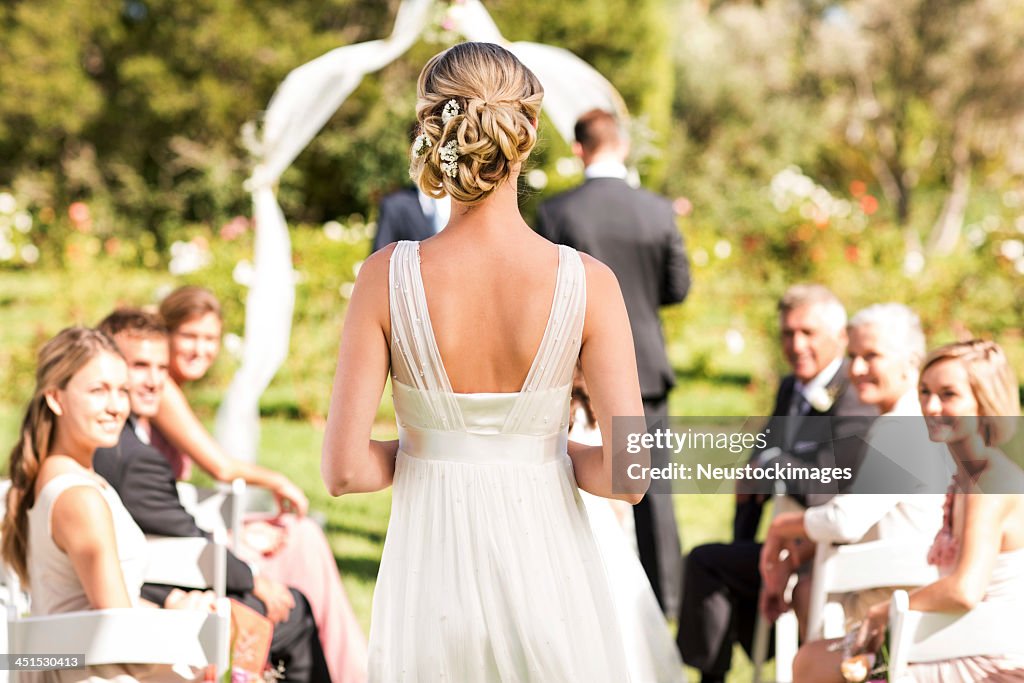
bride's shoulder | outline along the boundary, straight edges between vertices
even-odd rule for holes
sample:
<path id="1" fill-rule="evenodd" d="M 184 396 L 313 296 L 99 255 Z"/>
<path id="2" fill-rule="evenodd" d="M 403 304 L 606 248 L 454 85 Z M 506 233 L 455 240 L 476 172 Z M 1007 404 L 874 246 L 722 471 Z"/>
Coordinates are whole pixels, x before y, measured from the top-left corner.
<path id="1" fill-rule="evenodd" d="M 392 256 L 398 246 L 399 242 L 394 242 L 371 254 L 359 267 L 356 280 L 357 285 L 364 282 L 382 279 L 386 282 L 388 275 Z"/>
<path id="2" fill-rule="evenodd" d="M 583 265 L 589 297 L 601 297 L 615 294 L 621 297 L 621 293 L 618 281 L 613 271 L 607 265 L 595 258 L 583 252 L 578 252 Z"/>
<path id="3" fill-rule="evenodd" d="M 356 302 L 369 301 L 373 302 L 381 307 L 386 307 L 388 296 L 388 284 L 390 276 L 390 261 L 398 243 L 392 243 L 371 254 L 358 268 L 350 303 Z"/>

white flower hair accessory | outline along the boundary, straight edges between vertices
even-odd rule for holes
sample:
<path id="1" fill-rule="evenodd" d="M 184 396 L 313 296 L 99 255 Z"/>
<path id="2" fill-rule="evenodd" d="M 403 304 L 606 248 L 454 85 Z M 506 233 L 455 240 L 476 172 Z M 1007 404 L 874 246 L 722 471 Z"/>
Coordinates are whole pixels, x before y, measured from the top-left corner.
<path id="1" fill-rule="evenodd" d="M 457 164 L 459 157 L 456 140 L 450 140 L 440 150 L 439 155 L 442 161 L 440 167 L 442 172 L 452 178 L 457 177 L 458 171 Z"/>
<path id="2" fill-rule="evenodd" d="M 418 157 L 422 156 L 432 147 L 432 143 L 429 137 L 425 134 L 420 134 L 415 138 L 412 149 L 414 156 Z"/>
<path id="3" fill-rule="evenodd" d="M 820 413 L 825 413 L 831 408 L 837 398 L 837 394 L 833 391 L 823 386 L 818 386 L 804 397 L 814 410 Z"/>
<path id="4" fill-rule="evenodd" d="M 454 117 L 459 115 L 460 109 L 456 100 L 450 99 L 444 106 L 441 116 L 443 124 L 447 124 Z"/>

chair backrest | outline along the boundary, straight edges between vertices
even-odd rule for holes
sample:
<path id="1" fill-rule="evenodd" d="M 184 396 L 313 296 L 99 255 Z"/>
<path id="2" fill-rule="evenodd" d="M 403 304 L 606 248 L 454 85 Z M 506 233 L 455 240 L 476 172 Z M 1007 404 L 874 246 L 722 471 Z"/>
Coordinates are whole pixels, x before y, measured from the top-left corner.
<path id="1" fill-rule="evenodd" d="M 205 531 L 212 533 L 218 529 L 232 532 L 229 542 L 230 547 L 235 548 L 236 539 L 240 537 L 246 498 L 246 482 L 238 477 L 229 484 L 220 483 L 213 489 L 200 489 L 188 482 L 177 482 L 177 488 L 179 499 L 182 505 L 195 519 L 197 525 Z"/>
<path id="2" fill-rule="evenodd" d="M 219 598 L 226 595 L 226 555 L 225 532 L 217 528 L 212 542 L 202 538 L 191 538 L 146 536 L 149 559 L 144 579 L 148 583 L 168 585 L 203 590 L 211 587 Z"/>
<path id="3" fill-rule="evenodd" d="M 790 611 L 779 617 L 775 624 L 775 683 L 789 683 L 793 680 L 792 673 L 792 664 L 799 646 L 799 628 L 795 613 Z M 762 683 L 762 668 L 767 659 L 770 626 L 759 612 L 755 624 L 755 631 L 752 652 L 752 661 L 754 669 L 752 683 Z M 793 498 L 785 494 L 785 486 L 783 482 L 776 482 L 776 491 L 772 498 L 772 518 L 787 512 L 801 511 L 805 508 Z M 797 577 L 793 576 L 787 589 L 787 594 L 791 593 Z"/>
<path id="4" fill-rule="evenodd" d="M 909 610 L 909 596 L 905 591 L 899 590 L 894 592 L 890 607 L 889 664 L 891 681 L 906 675 L 908 664 L 932 662 L 974 656 L 1019 656 L 1024 654 L 1024 603 L 1008 601 L 981 602 L 969 611 L 956 613 L 922 612 Z"/>
<path id="5" fill-rule="evenodd" d="M 926 539 L 900 538 L 841 545 L 817 544 L 808 616 L 807 633 L 808 640 L 843 636 L 844 629 L 842 609 L 838 604 L 830 611 L 829 596 L 875 588 L 924 586 L 939 579 L 937 567 L 927 564 L 927 555 L 930 544 Z"/>
<path id="6" fill-rule="evenodd" d="M 200 668 L 215 664 L 218 675 L 227 670 L 229 653 L 230 603 L 226 598 L 217 600 L 215 612 L 137 608 L 93 610 L 23 618 L 11 617 L 8 622 L 8 651 L 13 654 L 24 655 L 63 653 L 83 654 L 85 665 L 126 663 L 184 665 Z"/>

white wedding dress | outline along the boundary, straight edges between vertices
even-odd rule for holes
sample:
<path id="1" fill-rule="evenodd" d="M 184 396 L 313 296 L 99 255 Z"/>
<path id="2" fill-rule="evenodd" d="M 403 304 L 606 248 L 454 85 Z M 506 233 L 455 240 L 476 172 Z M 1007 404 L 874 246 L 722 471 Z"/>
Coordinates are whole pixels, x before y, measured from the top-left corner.
<path id="1" fill-rule="evenodd" d="M 586 297 L 584 268 L 576 251 L 560 246 L 558 272 L 551 313 L 537 354 L 520 393 L 457 394 L 452 391 L 432 332 L 419 266 L 419 243 L 401 241 L 392 254 L 390 270 L 392 385 L 400 442 L 394 477 L 392 511 L 374 596 L 370 635 L 370 683 L 521 683 L 622 683 L 629 680 L 607 579 L 594 541 L 566 451 L 571 379 L 579 352 Z"/>

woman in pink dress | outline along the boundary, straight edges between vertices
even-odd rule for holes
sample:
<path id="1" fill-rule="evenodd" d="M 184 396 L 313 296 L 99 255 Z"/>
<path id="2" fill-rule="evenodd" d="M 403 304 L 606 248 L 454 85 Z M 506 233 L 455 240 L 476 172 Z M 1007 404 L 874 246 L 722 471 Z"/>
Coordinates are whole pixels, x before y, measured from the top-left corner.
<path id="1" fill-rule="evenodd" d="M 233 458 L 225 454 L 193 412 L 181 388 L 182 383 L 201 379 L 219 354 L 222 323 L 220 303 L 212 293 L 200 287 L 187 286 L 179 288 L 166 297 L 160 305 L 160 313 L 171 333 L 169 375 L 171 380 L 166 383 L 160 411 L 154 420 L 153 442 L 170 460 L 179 479 L 187 477 L 193 461 L 218 481 L 229 482 L 237 478 L 272 491 L 282 513 L 271 519 L 264 517 L 247 519 L 238 553 L 262 573 L 304 593 L 311 604 L 332 679 L 336 683 L 361 683 L 366 680 L 366 641 L 350 605 L 339 576 L 333 554 L 320 527 L 306 516 L 308 501 L 303 492 L 283 474 L 258 465 Z"/>
<path id="2" fill-rule="evenodd" d="M 977 340 L 947 345 L 932 352 L 925 361 L 919 383 L 919 398 L 931 440 L 946 444 L 958 469 L 947 495 L 945 522 L 930 552 L 928 560 L 942 568 L 942 579 L 910 593 L 910 610 L 960 613 L 983 601 L 1011 601 L 1024 607 L 1024 494 L 1024 473 L 996 447 L 1010 440 L 1020 412 L 1018 384 L 1002 350 L 994 342 Z M 1024 681 L 1024 640 L 1019 650 L 996 656 L 975 656 L 909 666 L 910 679 L 918 683 L 968 683 L 976 681 Z M 836 650 L 835 641 L 818 641 L 801 648 L 794 665 L 794 680 L 818 683 L 845 680 L 839 669 L 843 653 Z M 889 610 L 889 601 L 873 605 L 859 631 L 856 646 L 862 652 L 877 652 L 884 638 Z M 1017 624 L 991 624 L 991 629 L 1024 629 L 1024 614 Z"/>

